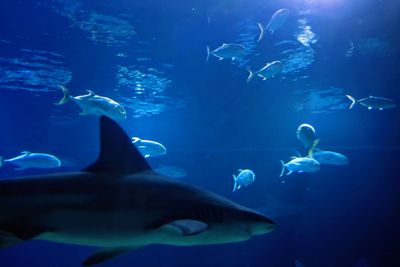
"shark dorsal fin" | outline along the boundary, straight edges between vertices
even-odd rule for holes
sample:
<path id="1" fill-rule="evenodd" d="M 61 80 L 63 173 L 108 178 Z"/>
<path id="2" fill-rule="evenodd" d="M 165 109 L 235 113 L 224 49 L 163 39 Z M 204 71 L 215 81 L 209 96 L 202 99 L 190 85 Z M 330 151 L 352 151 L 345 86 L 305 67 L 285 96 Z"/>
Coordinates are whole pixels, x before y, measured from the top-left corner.
<path id="1" fill-rule="evenodd" d="M 125 174 L 132 174 L 152 169 L 151 167 L 139 151 L 131 141 L 127 134 L 124 131 L 118 124 L 106 116 L 102 116 L 100 119 L 100 143 L 101 145 L 99 157 L 97 161 L 82 171 L 91 172 L 103 172 Z"/>
<path id="2" fill-rule="evenodd" d="M 27 151 L 22 151 L 21 153 L 22 155 L 26 155 L 33 154 L 31 152 Z"/>

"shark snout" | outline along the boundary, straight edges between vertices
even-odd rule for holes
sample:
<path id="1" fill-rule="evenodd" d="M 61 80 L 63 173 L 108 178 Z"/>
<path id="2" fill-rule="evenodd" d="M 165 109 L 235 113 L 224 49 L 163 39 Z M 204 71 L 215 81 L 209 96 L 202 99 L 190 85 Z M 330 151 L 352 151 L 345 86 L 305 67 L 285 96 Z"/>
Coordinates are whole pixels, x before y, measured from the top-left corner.
<path id="1" fill-rule="evenodd" d="M 263 215 L 259 214 L 255 214 L 254 213 L 253 218 L 249 226 L 249 229 L 252 235 L 260 235 L 268 233 L 274 230 L 276 226 L 276 223 L 271 220 Z"/>

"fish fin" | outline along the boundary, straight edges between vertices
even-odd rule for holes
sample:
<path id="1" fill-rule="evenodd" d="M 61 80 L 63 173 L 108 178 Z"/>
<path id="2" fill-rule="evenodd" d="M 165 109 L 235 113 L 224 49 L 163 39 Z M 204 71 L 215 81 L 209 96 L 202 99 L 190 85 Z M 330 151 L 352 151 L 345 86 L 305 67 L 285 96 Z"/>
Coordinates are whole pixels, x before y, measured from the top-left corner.
<path id="1" fill-rule="evenodd" d="M 22 242 L 24 241 L 18 238 L 14 235 L 6 231 L 0 230 L 0 249 L 2 249 L 10 247 L 18 244 Z"/>
<path id="2" fill-rule="evenodd" d="M 59 88 L 62 90 L 63 94 L 63 98 L 58 102 L 54 104 L 56 105 L 61 105 L 67 102 L 71 97 L 69 91 L 66 87 L 60 85 Z"/>
<path id="3" fill-rule="evenodd" d="M 224 58 L 217 56 L 215 57 L 217 57 L 219 61 L 223 60 Z"/>
<path id="4" fill-rule="evenodd" d="M 96 252 L 83 261 L 82 264 L 84 266 L 90 266 L 98 264 L 112 259 L 121 255 L 122 254 L 132 250 L 138 249 L 142 247 L 143 246 L 138 246 L 136 247 L 125 247 L 105 248 L 100 250 Z"/>
<path id="5" fill-rule="evenodd" d="M 27 155 L 32 154 L 32 152 L 26 151 L 22 151 L 21 154 L 23 155 Z"/>
<path id="6" fill-rule="evenodd" d="M 297 150 L 294 151 L 297 156 L 298 157 L 302 157 L 301 153 Z"/>
<path id="7" fill-rule="evenodd" d="M 312 145 L 308 151 L 308 157 L 312 157 L 313 153 L 320 141 L 320 139 L 316 139 L 314 140 Z"/>
<path id="8" fill-rule="evenodd" d="M 263 77 L 263 81 L 267 80 L 267 78 L 265 77 Z"/>
<path id="9" fill-rule="evenodd" d="M 133 142 L 131 143 L 135 143 L 140 141 L 142 140 L 138 137 L 132 137 L 131 141 Z"/>
<path id="10" fill-rule="evenodd" d="M 208 62 L 210 55 L 211 51 L 210 53 L 210 49 L 208 45 L 207 45 L 206 50 L 207 48 L 206 64 Z"/>
<path id="11" fill-rule="evenodd" d="M 91 90 L 86 90 L 86 91 L 90 97 L 96 96 L 95 95 L 95 93 Z"/>
<path id="12" fill-rule="evenodd" d="M 346 97 L 350 99 L 352 102 L 349 107 L 349 109 L 352 109 L 355 104 L 356 104 L 357 100 L 353 97 L 349 95 L 346 95 Z"/>
<path id="13" fill-rule="evenodd" d="M 235 192 L 237 188 L 236 176 L 234 174 L 233 177 L 234 182 L 233 191 L 231 192 Z"/>
<path id="14" fill-rule="evenodd" d="M 248 67 L 247 71 L 249 72 L 249 75 L 247 79 L 247 83 L 251 81 L 249 80 L 253 80 L 252 79 L 256 73 L 257 72 L 252 72 Z"/>
<path id="15" fill-rule="evenodd" d="M 244 170 L 242 169 L 238 169 L 238 172 L 242 172 Z"/>
<path id="16" fill-rule="evenodd" d="M 258 26 L 260 30 L 260 32 L 257 42 L 261 41 L 263 38 L 265 34 L 265 26 L 261 23 L 257 23 Z"/>
<path id="17" fill-rule="evenodd" d="M 91 172 L 103 172 L 125 174 L 132 174 L 152 169 L 149 164 L 134 144 L 132 144 L 130 139 L 121 127 L 113 120 L 105 116 L 101 116 L 100 121 L 100 155 L 96 162 L 82 171 Z"/>
<path id="18" fill-rule="evenodd" d="M 167 224 L 169 225 L 179 229 L 180 230 L 182 235 L 186 236 L 199 234 L 206 230 L 208 228 L 208 224 L 205 223 L 201 221 L 189 219 L 185 219 L 181 220 L 176 220 L 169 223 Z"/>
<path id="19" fill-rule="evenodd" d="M 298 156 L 291 156 L 290 159 L 294 159 L 298 158 Z"/>
<path id="20" fill-rule="evenodd" d="M 44 232 L 49 232 L 50 230 L 43 227 L 34 223 L 32 223 L 30 218 L 14 218 L 14 219 L 3 222 L 0 225 L 0 232 L 4 231 L 8 233 L 13 235 L 16 238 L 22 241 L 26 241 L 34 238 L 41 234 L 46 233 Z"/>
<path id="21" fill-rule="evenodd" d="M 280 176 L 281 178 L 284 174 L 285 170 L 285 164 L 283 160 L 279 161 L 281 162 L 282 168 Z"/>
<path id="22" fill-rule="evenodd" d="M 289 175 L 293 173 L 294 172 L 290 170 L 286 175 Z"/>

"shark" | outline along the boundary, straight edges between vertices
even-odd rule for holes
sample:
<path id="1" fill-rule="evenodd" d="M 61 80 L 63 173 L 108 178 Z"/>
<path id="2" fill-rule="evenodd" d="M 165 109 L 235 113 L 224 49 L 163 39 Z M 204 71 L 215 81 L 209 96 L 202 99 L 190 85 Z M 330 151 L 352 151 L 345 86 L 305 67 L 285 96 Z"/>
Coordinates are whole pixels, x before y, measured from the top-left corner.
<path id="1" fill-rule="evenodd" d="M 81 171 L 50 174 L 47 175 L 0 179 L 0 249 L 5 249 L 29 240 L 42 240 L 68 244 L 98 247 L 97 251 L 82 261 L 83 266 L 97 265 L 112 259 L 124 253 L 154 244 L 161 244 L 177 246 L 188 246 L 233 243 L 247 240 L 254 236 L 268 233 L 275 229 L 276 225 L 271 219 L 256 211 L 238 204 L 219 195 L 189 184 L 167 178 L 153 170 L 149 164 L 124 131 L 116 122 L 105 116 L 100 117 L 100 154 L 96 161 Z"/>

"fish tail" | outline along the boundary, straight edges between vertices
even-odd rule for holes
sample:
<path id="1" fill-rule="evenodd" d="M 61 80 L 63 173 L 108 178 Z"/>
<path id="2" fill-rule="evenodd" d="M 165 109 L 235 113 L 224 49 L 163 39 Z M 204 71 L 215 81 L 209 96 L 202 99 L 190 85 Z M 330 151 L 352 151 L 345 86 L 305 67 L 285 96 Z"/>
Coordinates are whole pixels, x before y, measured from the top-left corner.
<path id="1" fill-rule="evenodd" d="M 234 184 L 232 192 L 235 192 L 237 188 L 237 184 L 236 177 L 237 176 L 233 175 Z"/>
<path id="2" fill-rule="evenodd" d="M 350 99 L 352 102 L 349 107 L 349 109 L 352 109 L 355 104 L 356 104 L 357 100 L 353 97 L 350 95 L 346 95 L 346 97 Z"/>
<path id="3" fill-rule="evenodd" d="M 281 173 L 280 176 L 281 178 L 284 174 L 285 170 L 285 164 L 283 160 L 280 160 L 282 167 Z"/>
<path id="4" fill-rule="evenodd" d="M 251 81 L 250 80 L 254 77 L 255 73 L 256 72 L 252 72 L 248 67 L 247 71 L 249 72 L 249 75 L 247 79 L 247 83 Z"/>
<path id="5" fill-rule="evenodd" d="M 208 62 L 210 55 L 210 49 L 208 45 L 206 47 L 207 50 L 206 63 Z"/>
<path id="6" fill-rule="evenodd" d="M 263 38 L 264 37 L 266 28 L 265 27 L 262 23 L 257 23 L 258 26 L 260 30 L 260 32 L 257 42 L 261 41 Z"/>
<path id="7" fill-rule="evenodd" d="M 67 102 L 70 98 L 71 97 L 69 91 L 66 87 L 59 85 L 61 86 L 59 86 L 63 93 L 63 98 L 58 102 L 54 104 L 56 105 L 61 105 Z"/>

